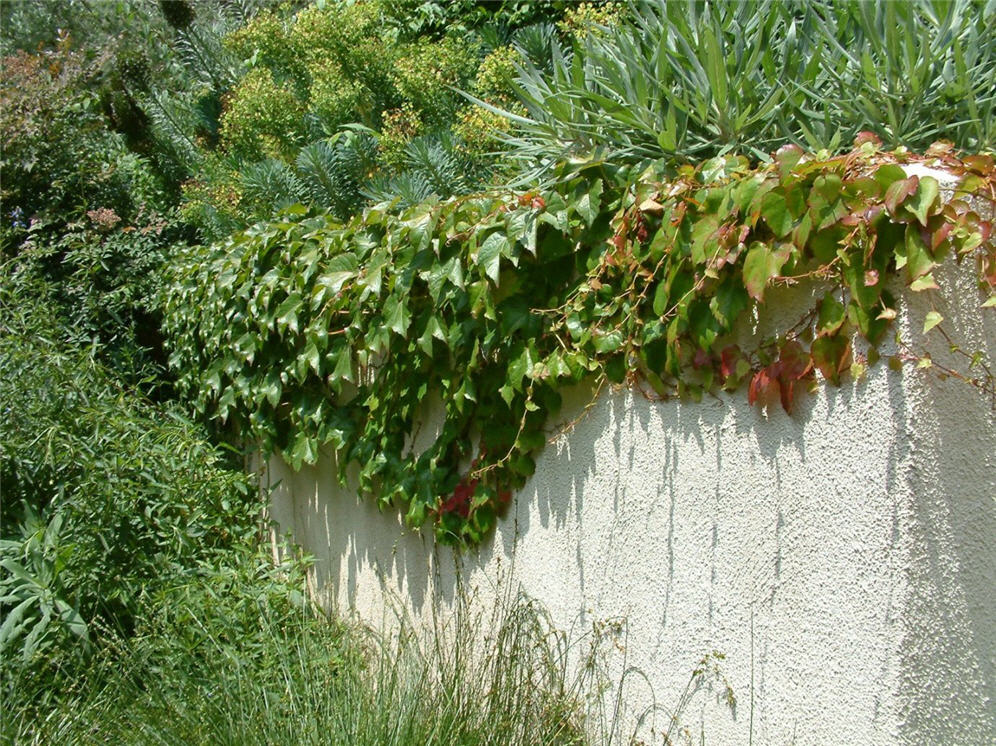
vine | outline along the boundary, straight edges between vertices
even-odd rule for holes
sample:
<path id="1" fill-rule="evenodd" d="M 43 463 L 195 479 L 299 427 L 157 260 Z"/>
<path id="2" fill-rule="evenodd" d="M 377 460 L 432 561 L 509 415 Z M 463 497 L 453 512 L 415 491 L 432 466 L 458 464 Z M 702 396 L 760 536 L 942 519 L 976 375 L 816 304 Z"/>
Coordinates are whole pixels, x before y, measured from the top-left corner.
<path id="1" fill-rule="evenodd" d="M 199 409 L 270 451 L 278 448 L 294 467 L 315 462 L 323 445 L 337 450 L 340 480 L 354 463 L 361 492 L 402 508 L 412 527 L 431 520 L 440 541 L 477 542 L 490 530 L 513 490 L 525 484 L 546 441 L 545 424 L 560 405 L 559 388 L 583 381 L 644 384 L 661 396 L 690 396 L 747 385 L 749 399 L 791 407 L 799 389 L 820 377 L 833 384 L 865 363 L 851 348 L 857 334 L 875 350 L 897 313 L 887 280 L 899 275 L 915 293 L 937 289 L 933 269 L 949 254 L 978 261 L 982 306 L 996 306 L 996 254 L 989 227 L 966 198 L 996 198 L 996 168 L 990 156 L 956 157 L 949 146 L 936 144 L 924 156 L 880 151 L 876 142 L 864 141 L 843 157 L 809 156 L 793 145 L 780 149 L 769 164 L 753 167 L 741 156 L 717 158 L 669 177 L 654 167 L 635 177 L 598 160 L 564 166 L 556 186 L 541 192 L 481 195 L 427 203 L 401 212 L 379 205 L 344 224 L 298 207 L 212 247 L 192 249 L 174 268 L 164 308 L 180 387 L 191 393 Z M 731 341 L 737 323 L 763 305 L 768 288 L 813 279 L 828 289 L 814 309 L 775 338 L 746 351 Z M 414 451 L 409 437 L 430 395 L 440 395 L 445 417 L 427 449 Z M 954 198 L 943 202 L 936 179 L 907 175 L 901 165 L 915 162 L 939 166 L 961 177 Z M 927 328 L 942 320 L 933 311 Z"/>

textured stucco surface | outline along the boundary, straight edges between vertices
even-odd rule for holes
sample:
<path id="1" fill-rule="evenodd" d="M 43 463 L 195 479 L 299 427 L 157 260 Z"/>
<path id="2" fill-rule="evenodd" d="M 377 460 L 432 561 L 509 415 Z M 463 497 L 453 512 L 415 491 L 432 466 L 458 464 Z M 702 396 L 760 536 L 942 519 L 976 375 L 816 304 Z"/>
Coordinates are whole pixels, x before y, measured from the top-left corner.
<path id="1" fill-rule="evenodd" d="M 990 744 L 996 740 L 996 423 L 988 398 L 967 384 L 911 369 L 891 370 L 882 362 L 861 380 L 801 397 L 791 416 L 778 409 L 749 407 L 743 392 L 695 402 L 655 401 L 626 390 L 605 391 L 571 430 L 557 435 L 538 460 L 536 473 L 484 547 L 458 555 L 434 544 L 430 536 L 402 528 L 398 517 L 336 485 L 332 457 L 295 474 L 276 457 L 269 463 L 273 518 L 318 560 L 314 577 L 327 602 L 378 626 L 399 610 L 418 621 L 451 607 L 461 594 L 471 593 L 484 605 L 519 589 L 544 604 L 556 626 L 579 638 L 598 621 L 623 623 L 606 656 L 608 679 L 622 684 L 628 725 L 654 704 L 673 707 L 702 655 L 714 650 L 726 655 L 720 667 L 739 701 L 733 712 L 706 688 L 694 695 L 681 721 L 708 744 Z M 935 306 L 963 348 L 996 354 L 996 313 L 981 314 L 971 269 L 950 264 L 941 273 L 944 296 L 905 294 L 897 325 L 905 339 L 927 344 L 936 361 L 956 361 L 942 336 L 920 334 L 925 313 Z M 794 287 L 770 302 L 789 318 L 812 305 L 815 290 Z M 567 395 L 561 420 L 570 422 L 588 403 L 592 393 L 577 389 Z M 644 728 L 667 726 L 665 715 L 645 719 Z M 761 335 L 772 319 L 743 331 Z M 421 437 L 432 437 L 430 411 Z M 646 676 L 622 675 L 633 666 Z"/>

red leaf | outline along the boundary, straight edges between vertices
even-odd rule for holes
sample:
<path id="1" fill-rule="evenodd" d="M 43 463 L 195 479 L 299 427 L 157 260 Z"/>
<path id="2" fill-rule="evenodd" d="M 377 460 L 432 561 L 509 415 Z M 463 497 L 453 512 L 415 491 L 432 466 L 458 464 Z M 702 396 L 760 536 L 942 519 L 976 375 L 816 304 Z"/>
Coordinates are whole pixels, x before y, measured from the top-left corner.
<path id="1" fill-rule="evenodd" d="M 780 386 L 780 398 L 783 409 L 787 413 L 791 413 L 793 398 L 794 383 L 790 382 L 786 383 L 783 381 Z"/>
<path id="2" fill-rule="evenodd" d="M 752 405 L 759 401 L 766 403 L 772 399 L 775 393 L 780 387 L 778 380 L 772 374 L 772 369 L 777 363 L 759 371 L 754 375 L 748 388 L 748 403 Z"/>
<path id="3" fill-rule="evenodd" d="M 735 373 L 738 361 L 743 357 L 742 353 L 738 345 L 733 344 L 726 347 L 720 352 L 720 372 L 724 378 L 728 378 Z"/>
<path id="4" fill-rule="evenodd" d="M 884 198 L 884 202 L 891 215 L 896 216 L 898 208 L 908 197 L 915 193 L 919 184 L 919 178 L 915 175 L 905 179 L 901 179 L 894 182 L 888 187 Z"/>
<path id="5" fill-rule="evenodd" d="M 479 483 L 479 479 L 474 479 L 469 482 L 462 481 L 455 487 L 453 495 L 452 495 L 440 505 L 440 512 L 445 513 L 456 513 L 465 518 L 469 517 L 471 500 L 475 491 Z"/>
<path id="6" fill-rule="evenodd" d="M 861 131 L 856 135 L 854 142 L 854 147 L 859 147 L 865 143 L 869 142 L 877 146 L 882 144 L 882 141 L 876 133 L 869 131 Z"/>
<path id="7" fill-rule="evenodd" d="M 778 366 L 777 375 L 783 382 L 793 382 L 806 376 L 812 370 L 812 361 L 809 355 L 797 341 L 789 340 L 782 343 L 779 351 L 780 357 L 776 365 Z"/>
<path id="8" fill-rule="evenodd" d="M 962 159 L 963 163 L 972 171 L 982 175 L 986 175 L 994 170 L 994 162 L 992 156 L 980 155 L 967 156 Z"/>
<path id="9" fill-rule="evenodd" d="M 938 248 L 948 236 L 953 228 L 952 224 L 948 222 L 944 222 L 938 229 L 931 234 L 930 241 L 931 251 L 935 252 Z"/>
<path id="10" fill-rule="evenodd" d="M 984 243 L 988 242 L 992 231 L 992 223 L 989 221 L 980 221 L 977 226 L 983 242 Z"/>
<path id="11" fill-rule="evenodd" d="M 796 340 L 786 340 L 780 347 L 780 356 L 778 361 L 770 366 L 772 376 L 777 378 L 781 403 L 784 410 L 790 414 L 793 401 L 795 383 L 810 374 L 813 364 L 811 357 Z"/>
<path id="12" fill-rule="evenodd" d="M 775 160 L 779 167 L 780 172 L 783 179 L 798 163 L 804 154 L 802 148 L 794 144 L 790 144 L 780 147 L 775 153 Z"/>

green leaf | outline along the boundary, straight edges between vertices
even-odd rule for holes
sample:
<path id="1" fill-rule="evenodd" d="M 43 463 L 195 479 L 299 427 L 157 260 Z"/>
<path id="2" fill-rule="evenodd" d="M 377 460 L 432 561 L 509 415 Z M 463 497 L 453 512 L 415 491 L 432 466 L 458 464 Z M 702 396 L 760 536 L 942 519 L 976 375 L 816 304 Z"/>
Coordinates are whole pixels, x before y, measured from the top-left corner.
<path id="1" fill-rule="evenodd" d="M 309 341 L 303 353 L 303 358 L 316 374 L 320 374 L 320 365 L 321 359 L 317 347 L 313 341 Z"/>
<path id="2" fill-rule="evenodd" d="M 328 273 L 323 275 L 318 278 L 318 284 L 328 290 L 331 295 L 337 295 L 345 283 L 356 276 L 356 271 L 352 270 L 348 271 L 341 271 Z"/>
<path id="3" fill-rule="evenodd" d="M 748 209 L 756 194 L 760 185 L 764 179 L 763 175 L 757 174 L 748 178 L 741 180 L 733 192 L 734 203 L 741 213 L 745 213 Z"/>
<path id="4" fill-rule="evenodd" d="M 845 335 L 835 335 L 831 336 L 821 336 L 814 340 L 811 346 L 812 363 L 819 369 L 825 379 L 835 384 L 839 383 L 841 373 L 850 367 L 851 363 L 850 342 Z"/>
<path id="5" fill-rule="evenodd" d="M 510 245 L 506 236 L 500 231 L 490 233 L 478 249 L 477 264 L 482 267 L 486 275 L 493 281 L 496 287 L 499 283 L 500 267 L 500 257 L 509 251 Z"/>
<path id="6" fill-rule="evenodd" d="M 279 403 L 282 393 L 282 385 L 279 373 L 275 368 L 271 368 L 267 374 L 260 388 L 260 392 L 271 405 L 275 407 Z"/>
<path id="7" fill-rule="evenodd" d="M 926 314 L 923 329 L 923 334 L 927 333 L 936 326 L 943 321 L 943 317 L 938 311 L 931 311 Z"/>
<path id="8" fill-rule="evenodd" d="M 89 641 L 88 626 L 77 610 L 61 599 L 56 599 L 55 606 L 60 616 L 61 621 L 66 625 L 71 633 L 84 642 Z"/>
<path id="9" fill-rule="evenodd" d="M 708 215 L 697 221 L 692 230 L 691 258 L 696 264 L 705 264 L 715 253 L 718 245 L 717 234 L 720 220 L 716 215 Z"/>
<path id="10" fill-rule="evenodd" d="M 913 199 L 907 201 L 906 206 L 914 215 L 922 226 L 927 226 L 928 217 L 934 212 L 935 205 L 939 200 L 939 184 L 935 179 L 929 176 L 920 177 L 918 187 Z"/>
<path id="11" fill-rule="evenodd" d="M 302 463 L 313 464 L 318 460 L 318 447 L 317 440 L 304 431 L 300 431 L 295 438 L 294 442 L 290 450 L 289 455 L 292 467 L 296 470 L 300 469 Z"/>
<path id="12" fill-rule="evenodd" d="M 352 362 L 352 350 L 348 345 L 344 345 L 339 351 L 336 356 L 336 365 L 330 377 L 330 382 L 337 384 L 342 381 L 346 381 L 351 383 L 355 383 Z"/>
<path id="13" fill-rule="evenodd" d="M 789 209 L 784 195 L 776 191 L 771 191 L 764 195 L 761 202 L 761 214 L 768 226 L 778 238 L 783 238 L 791 232 L 794 226 L 794 219 Z"/>
<path id="14" fill-rule="evenodd" d="M 36 604 L 38 600 L 37 595 L 30 595 L 12 609 L 8 609 L 5 620 L 0 628 L 0 651 L 3 651 L 14 640 L 18 637 L 20 632 L 28 622 L 22 623 L 30 607 Z"/>
<path id="15" fill-rule="evenodd" d="M 715 319 L 720 322 L 725 330 L 730 330 L 736 320 L 749 303 L 749 297 L 739 278 L 734 275 L 729 275 L 723 283 L 716 289 L 714 297 L 710 301 L 709 306 Z"/>
<path id="16" fill-rule="evenodd" d="M 525 477 L 531 476 L 535 471 L 536 463 L 529 455 L 521 453 L 516 453 L 509 459 L 509 467 L 516 473 Z"/>
<path id="17" fill-rule="evenodd" d="M 436 316 L 431 316 L 428 321 L 423 335 L 419 338 L 418 343 L 421 348 L 426 354 L 431 356 L 433 352 L 432 339 L 434 338 L 444 343 L 446 342 L 446 337 L 445 332 Z"/>
<path id="18" fill-rule="evenodd" d="M 843 324 L 846 318 L 846 307 L 831 294 L 827 293 L 822 300 L 820 306 L 817 324 L 817 330 L 820 335 L 828 335 L 833 334 L 838 331 Z"/>
<path id="19" fill-rule="evenodd" d="M 916 175 L 909 178 L 893 182 L 886 191 L 884 199 L 884 204 L 892 215 L 896 216 L 900 205 L 904 203 L 906 199 L 916 191 L 919 179 Z"/>
<path id="20" fill-rule="evenodd" d="M 520 354 L 509 364 L 508 369 L 507 384 L 517 391 L 522 391 L 522 381 L 530 372 L 537 361 L 537 357 L 534 349 L 531 344 L 525 346 Z"/>
<path id="21" fill-rule="evenodd" d="M 910 285 L 911 290 L 914 292 L 920 292 L 931 289 L 938 289 L 938 286 L 931 272 L 914 280 Z"/>
<path id="22" fill-rule="evenodd" d="M 303 304 L 302 298 L 299 293 L 295 292 L 289 295 L 277 309 L 276 313 L 278 330 L 287 329 L 294 333 L 298 333 L 298 314 Z"/>
<path id="23" fill-rule="evenodd" d="M 872 174 L 872 178 L 879 184 L 883 192 L 888 190 L 894 183 L 906 180 L 907 177 L 905 172 L 901 166 L 894 164 L 886 164 L 881 166 Z"/>
<path id="24" fill-rule="evenodd" d="M 411 315 L 405 298 L 399 298 L 393 295 L 387 298 L 384 308 L 384 316 L 387 327 L 399 335 L 404 337 L 411 322 Z"/>
<path id="25" fill-rule="evenodd" d="M 585 221 L 588 226 L 591 226 L 598 217 L 603 186 L 602 179 L 596 179 L 590 188 L 578 201 L 575 208 Z"/>
<path id="26" fill-rule="evenodd" d="M 905 254 L 905 264 L 912 279 L 918 278 L 930 272 L 936 265 L 923 239 L 919 227 L 914 224 L 906 226 L 904 246 Z"/>
<path id="27" fill-rule="evenodd" d="M 653 303 L 653 312 L 659 317 L 663 317 L 669 307 L 669 295 L 666 283 L 662 282 L 658 284 L 654 294 Z"/>
<path id="28" fill-rule="evenodd" d="M 596 352 L 603 354 L 614 352 L 622 346 L 625 340 L 623 333 L 619 330 L 613 330 L 606 333 L 602 333 L 596 332 L 593 336 L 593 342 Z"/>

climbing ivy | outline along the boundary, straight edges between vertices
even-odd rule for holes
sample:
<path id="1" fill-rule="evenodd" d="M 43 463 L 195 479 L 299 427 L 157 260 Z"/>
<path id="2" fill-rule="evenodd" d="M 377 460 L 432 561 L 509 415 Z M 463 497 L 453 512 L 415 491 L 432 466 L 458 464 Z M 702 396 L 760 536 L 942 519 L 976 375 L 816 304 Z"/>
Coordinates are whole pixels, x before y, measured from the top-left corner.
<path id="1" fill-rule="evenodd" d="M 989 229 L 965 197 L 996 195 L 996 168 L 990 156 L 957 157 L 941 143 L 922 156 L 883 151 L 869 138 L 841 157 L 815 156 L 789 145 L 759 168 L 736 156 L 717 158 L 668 176 L 653 167 L 637 176 L 595 160 L 565 165 L 556 186 L 541 192 L 491 194 L 426 203 L 399 213 L 385 203 L 343 224 L 297 207 L 212 247 L 192 249 L 174 269 L 165 306 L 174 369 L 200 410 L 270 451 L 278 448 L 294 467 L 315 462 L 323 445 L 337 450 L 340 480 L 352 466 L 361 492 L 402 508 L 411 527 L 432 520 L 439 540 L 475 542 L 488 532 L 511 493 L 531 475 L 547 437 L 544 426 L 560 404 L 560 388 L 583 381 L 637 384 L 662 396 L 690 396 L 747 385 L 749 398 L 791 408 L 798 389 L 819 377 L 834 383 L 862 359 L 851 350 L 857 335 L 876 348 L 897 312 L 887 279 L 898 275 L 915 293 L 938 288 L 932 270 L 950 253 L 978 261 L 982 306 L 996 306 L 996 255 Z M 745 350 L 732 342 L 737 325 L 764 305 L 769 287 L 814 279 L 826 292 L 810 313 L 775 337 Z M 907 175 L 901 166 L 914 161 L 941 167 L 962 176 L 954 199 L 942 201 L 936 179 Z M 410 437 L 435 394 L 445 413 L 427 448 L 414 451 Z"/>

